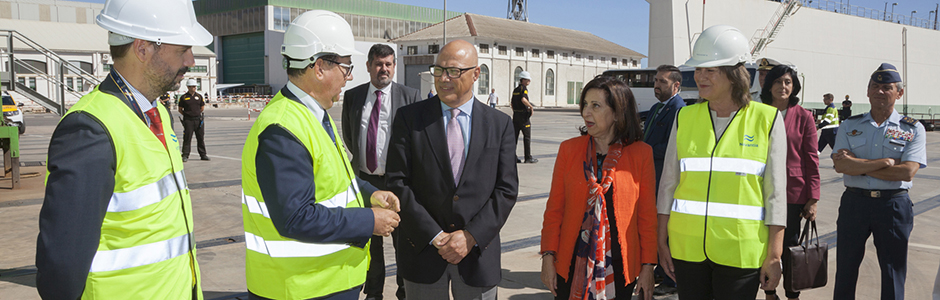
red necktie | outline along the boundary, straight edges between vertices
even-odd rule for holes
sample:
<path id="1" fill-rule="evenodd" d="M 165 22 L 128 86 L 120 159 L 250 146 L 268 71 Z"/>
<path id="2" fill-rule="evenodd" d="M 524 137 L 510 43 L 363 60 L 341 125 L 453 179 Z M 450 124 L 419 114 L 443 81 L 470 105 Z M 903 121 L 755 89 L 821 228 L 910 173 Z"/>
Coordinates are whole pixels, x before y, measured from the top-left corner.
<path id="1" fill-rule="evenodd" d="M 159 115 L 156 107 L 154 107 L 144 113 L 150 118 L 150 126 L 149 126 L 151 130 L 155 135 L 163 144 L 166 148 L 166 143 L 162 126 L 162 122 Z"/>

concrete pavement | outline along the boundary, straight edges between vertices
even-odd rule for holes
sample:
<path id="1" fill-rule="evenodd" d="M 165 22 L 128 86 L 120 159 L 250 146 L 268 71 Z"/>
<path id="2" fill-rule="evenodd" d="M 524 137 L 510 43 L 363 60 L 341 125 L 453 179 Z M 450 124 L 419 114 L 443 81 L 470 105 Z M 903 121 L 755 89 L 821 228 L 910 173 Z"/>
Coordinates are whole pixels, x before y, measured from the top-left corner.
<path id="1" fill-rule="evenodd" d="M 206 132 L 208 152 L 213 161 L 190 160 L 185 166 L 192 194 L 198 253 L 206 299 L 230 299 L 243 298 L 246 288 L 244 276 L 244 242 L 240 204 L 240 157 L 245 138 L 252 123 L 247 120 L 247 109 L 207 109 Z M 499 299 L 549 299 L 550 295 L 539 280 L 540 261 L 537 253 L 543 212 L 559 143 L 577 135 L 582 122 L 576 109 L 536 110 L 533 119 L 533 153 L 540 163 L 519 165 L 520 191 L 519 198 L 501 235 L 503 252 L 503 279 L 499 286 Z M 42 204 L 44 167 L 29 167 L 23 172 L 40 172 L 40 176 L 24 179 L 22 190 L 10 190 L 6 182 L 0 180 L 0 227 L 5 228 L 0 251 L 0 299 L 36 299 L 34 262 L 39 208 Z M 928 299 L 940 264 L 940 208 L 940 164 L 919 171 L 911 191 L 915 214 L 915 227 L 911 237 L 906 291 L 908 299 Z M 838 203 L 843 190 L 841 176 L 834 172 L 826 150 L 820 162 L 822 189 L 818 221 L 821 239 L 834 244 Z M 45 161 L 49 138 L 59 117 L 52 115 L 27 115 L 28 131 L 21 139 L 22 162 L 28 163 Z M 878 299 L 880 291 L 880 274 L 874 248 L 870 240 L 866 257 L 861 267 L 857 299 Z M 803 299 L 831 298 L 834 281 L 836 248 L 829 252 L 829 283 L 826 287 L 804 292 Z M 931 131 L 928 135 L 928 159 L 931 165 L 940 161 L 940 135 Z M 390 239 L 386 238 L 386 269 L 390 275 L 396 270 Z M 394 276 L 386 277 L 386 297 L 394 295 Z M 328 111 L 338 124 L 341 107 L 337 106 Z M 177 121 L 176 130 L 179 137 L 183 133 Z M 520 144 L 517 152 L 521 157 L 522 149 Z"/>

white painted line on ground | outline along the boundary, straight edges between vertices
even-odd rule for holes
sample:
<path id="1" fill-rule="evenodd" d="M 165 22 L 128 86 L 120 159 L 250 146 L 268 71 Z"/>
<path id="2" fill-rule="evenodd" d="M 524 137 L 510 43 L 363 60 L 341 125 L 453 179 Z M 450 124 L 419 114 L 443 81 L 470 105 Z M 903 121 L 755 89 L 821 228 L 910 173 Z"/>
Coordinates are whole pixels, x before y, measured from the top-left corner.
<path id="1" fill-rule="evenodd" d="M 237 161 L 241 161 L 241 159 L 237 158 L 233 158 L 224 156 L 212 155 L 206 155 L 213 158 L 219 158 L 231 160 Z"/>
<path id="2" fill-rule="evenodd" d="M 914 247 L 932 250 L 936 250 L 940 251 L 940 246 L 927 245 L 923 244 L 913 243 L 908 243 L 909 247 Z"/>

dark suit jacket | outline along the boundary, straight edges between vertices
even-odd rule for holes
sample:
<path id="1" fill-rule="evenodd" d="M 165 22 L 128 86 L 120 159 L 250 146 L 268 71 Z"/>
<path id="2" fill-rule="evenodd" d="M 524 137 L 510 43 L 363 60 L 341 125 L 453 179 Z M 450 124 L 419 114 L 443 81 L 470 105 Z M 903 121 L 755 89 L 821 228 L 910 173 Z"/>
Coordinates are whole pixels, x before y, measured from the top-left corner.
<path id="1" fill-rule="evenodd" d="M 448 263 L 438 254 L 438 249 L 429 244 L 440 231 L 449 232 L 466 229 L 476 240 L 477 244 L 458 265 L 460 275 L 467 285 L 480 287 L 496 285 L 500 280 L 500 246 L 499 231 L 507 219 L 516 200 L 518 184 L 513 126 L 509 116 L 474 99 L 471 121 L 471 134 L 467 156 L 459 183 L 454 182 L 450 164 L 440 101 L 437 96 L 400 109 L 393 125 L 386 172 L 388 188 L 398 196 L 401 202 L 401 222 L 397 230 L 400 236 L 396 253 L 399 273 L 407 280 L 420 283 L 432 283 L 441 278 Z"/>
<path id="2" fill-rule="evenodd" d="M 344 103 L 342 109 L 341 123 L 342 129 L 342 137 L 346 146 L 352 154 L 351 163 L 359 176 L 361 160 L 360 162 L 360 123 L 363 113 L 363 109 L 371 83 L 367 82 L 344 92 Z M 389 124 L 392 124 L 399 108 L 416 102 L 422 100 L 419 90 L 393 82 L 391 84 L 391 111 Z M 386 185 L 383 183 L 375 187 L 383 188 Z"/>
<path id="3" fill-rule="evenodd" d="M 669 141 L 671 129 L 676 115 L 679 109 L 685 106 L 684 100 L 677 94 L 665 103 L 661 102 L 654 104 L 649 111 L 650 115 L 645 122 L 644 129 L 648 128 L 652 131 L 645 137 L 644 142 L 650 145 L 653 150 L 653 157 L 656 174 L 657 187 L 661 177 L 666 149 Z M 652 119 L 652 115 L 660 106 L 664 106 L 658 113 L 656 117 Z"/>
<path id="4" fill-rule="evenodd" d="M 817 138 L 815 122 L 811 112 L 796 104 L 789 107 L 784 120 L 787 136 L 787 203 L 792 204 L 805 204 L 810 199 L 820 199 L 820 179 L 817 146 Z"/>

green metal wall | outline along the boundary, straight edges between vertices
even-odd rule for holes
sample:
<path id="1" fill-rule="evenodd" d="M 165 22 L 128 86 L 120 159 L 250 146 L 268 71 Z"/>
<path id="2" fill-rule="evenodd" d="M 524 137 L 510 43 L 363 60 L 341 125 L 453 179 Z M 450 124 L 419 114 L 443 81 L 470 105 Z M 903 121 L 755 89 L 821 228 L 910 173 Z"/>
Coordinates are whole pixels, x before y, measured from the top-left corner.
<path id="1" fill-rule="evenodd" d="M 265 72 L 264 51 L 264 33 L 252 33 L 246 34 L 227 36 L 221 37 L 222 74 L 224 74 L 223 83 L 265 84 L 265 80 L 264 76 Z"/>
<path id="2" fill-rule="evenodd" d="M 308 9 L 321 9 L 333 11 L 339 13 L 344 13 L 420 22 L 429 23 L 441 22 L 443 10 L 437 9 L 372 0 L 197 0 L 193 2 L 197 15 L 204 15 L 268 5 Z M 452 11 L 448 11 L 447 18 L 456 17 L 462 13 Z"/>

